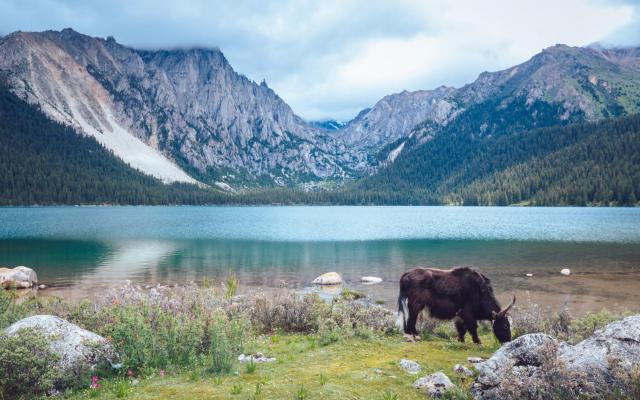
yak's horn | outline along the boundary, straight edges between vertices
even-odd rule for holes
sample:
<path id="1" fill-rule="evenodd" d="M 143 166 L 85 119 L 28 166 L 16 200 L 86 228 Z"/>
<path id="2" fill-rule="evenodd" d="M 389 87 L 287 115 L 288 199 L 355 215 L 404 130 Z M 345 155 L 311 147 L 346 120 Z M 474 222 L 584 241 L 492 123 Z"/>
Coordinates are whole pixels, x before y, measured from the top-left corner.
<path id="1" fill-rule="evenodd" d="M 513 298 L 510 304 L 498 314 L 501 316 L 505 316 L 513 306 L 514 305 L 516 301 L 516 297 L 514 293 L 513 296 Z"/>

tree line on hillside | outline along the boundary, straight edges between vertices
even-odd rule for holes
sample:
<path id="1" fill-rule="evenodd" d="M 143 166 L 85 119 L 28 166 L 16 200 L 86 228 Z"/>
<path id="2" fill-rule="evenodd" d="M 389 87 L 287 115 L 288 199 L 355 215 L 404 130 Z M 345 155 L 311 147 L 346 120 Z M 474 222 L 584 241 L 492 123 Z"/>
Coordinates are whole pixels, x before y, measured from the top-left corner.
<path id="1" fill-rule="evenodd" d="M 0 87 L 0 205 L 107 204 L 155 205 L 162 204 L 328 204 L 367 205 L 373 204 L 404 205 L 412 204 L 503 205 L 522 203 L 534 205 L 636 205 L 640 197 L 640 116 L 630 116 L 598 122 L 559 126 L 500 135 L 476 136 L 454 131 L 442 132 L 426 144 L 407 146 L 395 163 L 373 175 L 332 189 L 306 191 L 284 187 L 258 188 L 232 193 L 186 184 L 167 185 L 132 168 L 90 137 L 76 134 L 71 127 L 51 121 L 34 106 L 22 101 L 5 88 Z"/>

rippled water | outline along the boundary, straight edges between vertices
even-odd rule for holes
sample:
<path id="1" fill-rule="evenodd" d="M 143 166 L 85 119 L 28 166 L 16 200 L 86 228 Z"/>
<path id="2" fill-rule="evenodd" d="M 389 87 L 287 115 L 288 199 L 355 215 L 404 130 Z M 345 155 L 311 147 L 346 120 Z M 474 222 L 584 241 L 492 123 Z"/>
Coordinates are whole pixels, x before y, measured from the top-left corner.
<path id="1" fill-rule="evenodd" d="M 41 280 L 54 287 L 44 292 L 73 296 L 89 295 L 103 288 L 121 284 L 128 279 L 142 283 L 170 282 L 181 283 L 191 280 L 221 279 L 233 269 L 245 287 L 274 287 L 284 285 L 303 288 L 319 273 L 336 270 L 341 273 L 349 285 L 391 303 L 397 292 L 397 280 L 402 272 L 414 266 L 430 265 L 443 267 L 468 263 L 482 269 L 491 277 L 499 293 L 513 291 L 530 295 L 537 301 L 552 304 L 567 302 L 581 310 L 606 306 L 635 307 L 634 295 L 640 288 L 640 209 L 624 208 L 514 208 L 406 207 L 44 207 L 40 208 L 0 208 L 0 266 L 28 265 L 36 269 Z M 376 275 L 385 279 L 381 285 L 365 286 L 358 283 L 361 275 Z M 568 278 L 557 273 L 564 267 L 572 268 L 573 274 Z M 526 278 L 524 273 L 534 273 L 534 278 Z"/>

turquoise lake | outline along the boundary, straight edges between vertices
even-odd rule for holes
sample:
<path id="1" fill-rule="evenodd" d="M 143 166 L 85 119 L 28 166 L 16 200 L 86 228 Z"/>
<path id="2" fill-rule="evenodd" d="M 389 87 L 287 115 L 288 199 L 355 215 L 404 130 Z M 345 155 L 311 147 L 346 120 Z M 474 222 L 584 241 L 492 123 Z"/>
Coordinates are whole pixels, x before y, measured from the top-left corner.
<path id="1" fill-rule="evenodd" d="M 473 265 L 488 274 L 501 297 L 514 290 L 522 300 L 557 306 L 564 303 L 578 310 L 621 307 L 638 310 L 636 294 L 640 291 L 640 209 L 626 208 L 378 207 L 56 207 L 0 208 L 0 266 L 25 265 L 34 268 L 48 288 L 37 294 L 76 297 L 92 296 L 130 280 L 141 285 L 220 281 L 233 270 L 239 278 L 244 291 L 281 287 L 308 288 L 311 280 L 323 272 L 334 271 L 341 273 L 348 286 L 365 292 L 392 305 L 397 294 L 397 282 L 402 272 L 416 266 L 450 267 L 456 265 Z M 364 285 L 358 281 L 364 274 L 384 278 L 382 285 Z M 573 275 L 566 277 L 558 274 L 561 268 L 570 268 Z"/>

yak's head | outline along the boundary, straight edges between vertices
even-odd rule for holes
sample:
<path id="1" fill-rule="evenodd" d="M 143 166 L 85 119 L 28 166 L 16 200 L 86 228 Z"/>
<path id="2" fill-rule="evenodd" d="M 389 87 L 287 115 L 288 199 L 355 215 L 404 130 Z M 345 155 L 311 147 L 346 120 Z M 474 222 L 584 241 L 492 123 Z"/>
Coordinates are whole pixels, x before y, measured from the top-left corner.
<path id="1" fill-rule="evenodd" d="M 516 299 L 515 295 L 513 295 L 513 300 L 507 307 L 502 310 L 498 312 L 492 311 L 492 325 L 493 331 L 497 339 L 502 343 L 511 341 L 511 328 L 509 319 L 508 314 L 509 311 L 515 303 Z"/>

